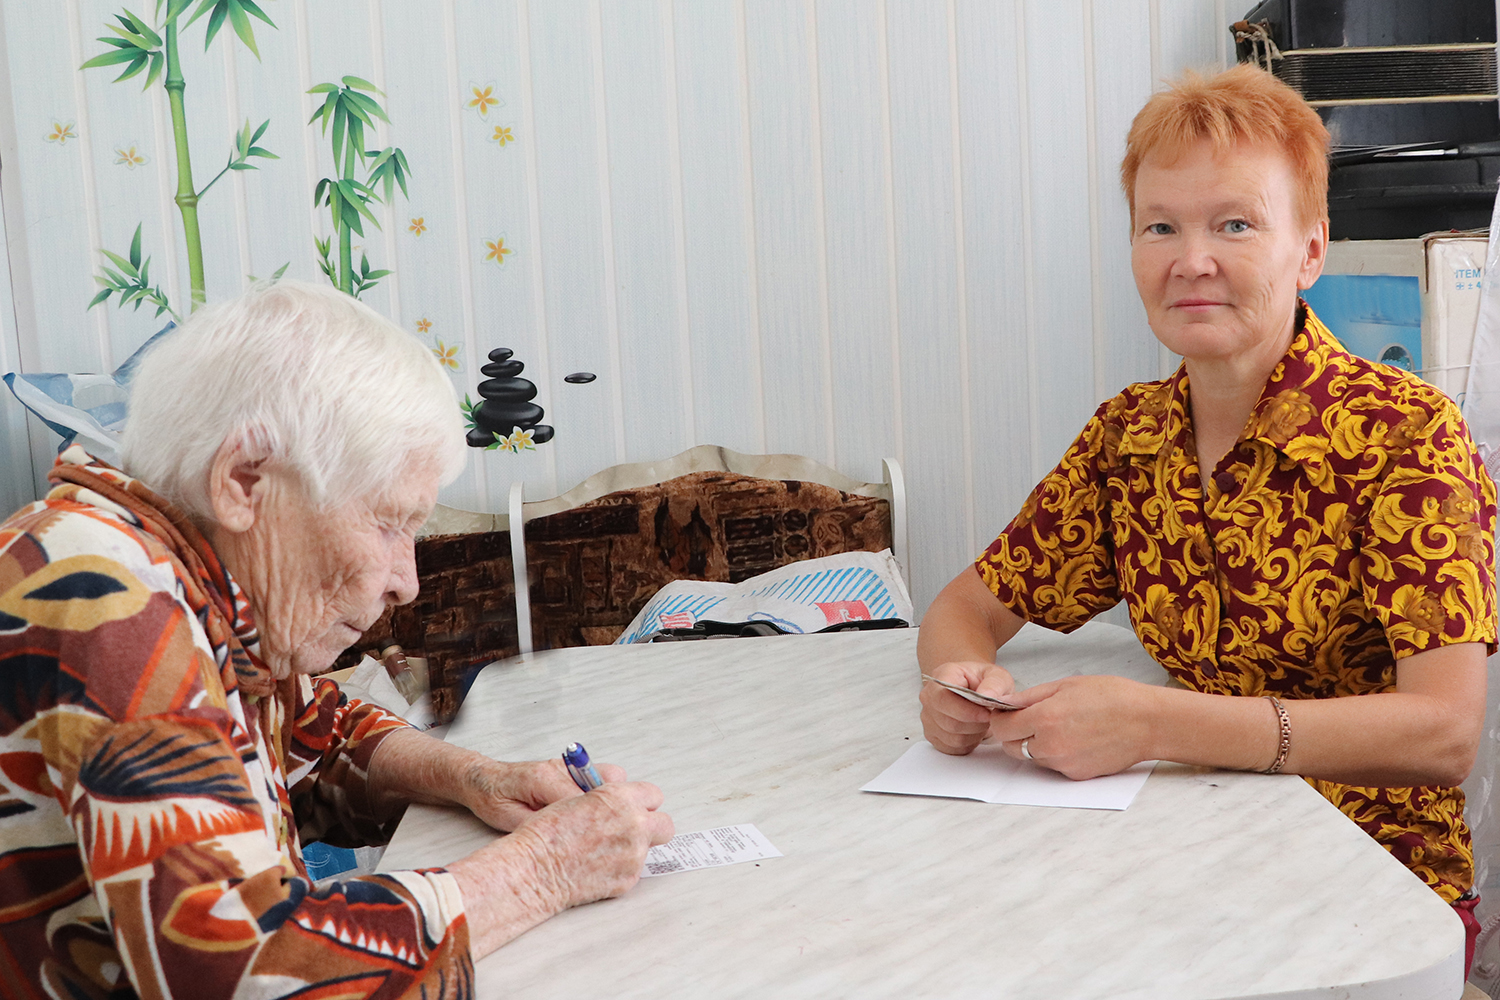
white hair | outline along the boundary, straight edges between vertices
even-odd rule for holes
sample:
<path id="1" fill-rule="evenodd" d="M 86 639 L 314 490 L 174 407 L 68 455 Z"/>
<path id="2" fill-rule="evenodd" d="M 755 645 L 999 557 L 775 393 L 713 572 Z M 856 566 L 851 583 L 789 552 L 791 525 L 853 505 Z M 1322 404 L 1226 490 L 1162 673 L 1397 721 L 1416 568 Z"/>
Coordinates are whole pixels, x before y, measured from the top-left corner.
<path id="1" fill-rule="evenodd" d="M 288 280 L 256 285 L 239 297 L 202 308 L 148 351 L 134 378 L 122 446 L 122 469 L 200 520 L 212 520 L 208 491 L 211 463 L 222 445 L 236 436 L 264 449 L 299 476 L 309 502 L 323 510 L 389 486 L 415 454 L 432 456 L 444 485 L 459 475 L 466 458 L 463 420 L 449 380 L 429 348 L 363 304 L 331 287 Z"/>

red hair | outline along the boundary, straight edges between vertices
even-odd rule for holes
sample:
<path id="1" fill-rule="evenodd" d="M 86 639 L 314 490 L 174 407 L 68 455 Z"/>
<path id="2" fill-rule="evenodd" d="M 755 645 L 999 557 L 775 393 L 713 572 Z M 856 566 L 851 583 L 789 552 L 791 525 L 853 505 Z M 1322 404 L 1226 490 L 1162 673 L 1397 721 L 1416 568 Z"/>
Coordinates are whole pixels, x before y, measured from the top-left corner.
<path id="1" fill-rule="evenodd" d="M 1139 167 L 1149 157 L 1170 165 L 1198 142 L 1208 140 L 1217 155 L 1239 144 L 1268 145 L 1281 149 L 1290 163 L 1299 188 L 1295 199 L 1299 222 L 1308 225 L 1327 218 L 1329 133 L 1318 114 L 1290 87 L 1259 67 L 1245 63 L 1208 78 L 1191 71 L 1151 97 L 1135 118 L 1126 141 L 1126 154 L 1121 167 L 1121 181 L 1134 224 L 1134 188 Z"/>

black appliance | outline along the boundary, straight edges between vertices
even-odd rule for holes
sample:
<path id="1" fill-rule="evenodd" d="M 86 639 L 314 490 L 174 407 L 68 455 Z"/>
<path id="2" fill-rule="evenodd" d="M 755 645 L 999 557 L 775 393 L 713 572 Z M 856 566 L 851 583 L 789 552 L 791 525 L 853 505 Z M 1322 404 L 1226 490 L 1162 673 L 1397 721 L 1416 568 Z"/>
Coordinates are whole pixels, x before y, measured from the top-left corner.
<path id="1" fill-rule="evenodd" d="M 1240 60 L 1263 64 L 1317 108 L 1333 135 L 1335 151 L 1330 179 L 1330 218 L 1333 238 L 1406 238 L 1444 229 L 1488 226 L 1500 172 L 1500 107 L 1497 103 L 1495 0 L 1264 0 L 1232 27 Z"/>

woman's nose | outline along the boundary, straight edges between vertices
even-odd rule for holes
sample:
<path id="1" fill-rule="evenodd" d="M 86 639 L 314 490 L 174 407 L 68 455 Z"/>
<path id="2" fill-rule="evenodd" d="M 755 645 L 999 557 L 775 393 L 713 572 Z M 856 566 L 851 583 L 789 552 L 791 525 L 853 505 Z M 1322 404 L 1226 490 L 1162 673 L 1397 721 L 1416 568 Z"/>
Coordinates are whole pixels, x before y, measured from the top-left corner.
<path id="1" fill-rule="evenodd" d="M 393 560 L 387 595 L 387 604 L 402 605 L 414 600 L 418 592 L 418 581 L 414 553 L 414 540 L 406 538 Z"/>
<path id="2" fill-rule="evenodd" d="M 1203 235 L 1191 233 L 1184 233 L 1181 239 L 1180 252 L 1174 261 L 1173 272 L 1175 276 L 1192 279 L 1217 274 L 1217 263 L 1210 241 Z"/>

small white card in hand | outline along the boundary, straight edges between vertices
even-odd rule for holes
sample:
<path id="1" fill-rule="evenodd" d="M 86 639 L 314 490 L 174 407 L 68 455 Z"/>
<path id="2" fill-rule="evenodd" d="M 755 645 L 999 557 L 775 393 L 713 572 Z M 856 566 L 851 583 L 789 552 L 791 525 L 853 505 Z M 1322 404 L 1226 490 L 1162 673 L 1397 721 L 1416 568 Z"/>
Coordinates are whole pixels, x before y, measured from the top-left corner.
<path id="1" fill-rule="evenodd" d="M 1077 782 L 1033 762 L 1013 759 L 998 745 L 981 745 L 964 757 L 945 754 L 923 741 L 912 745 L 904 755 L 874 779 L 862 787 L 862 791 L 974 799 L 989 803 L 1114 810 L 1126 810 L 1147 779 L 1156 762 L 1147 760 L 1117 774 Z"/>
<path id="2" fill-rule="evenodd" d="M 753 824 L 739 824 L 704 831 L 676 835 L 669 843 L 649 848 L 641 878 L 783 856 Z"/>
<path id="3" fill-rule="evenodd" d="M 1020 707 L 970 689 L 942 681 L 924 672 L 921 676 L 923 680 L 933 683 L 948 690 L 973 703 L 995 710 L 1008 712 L 1020 710 Z"/>

